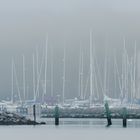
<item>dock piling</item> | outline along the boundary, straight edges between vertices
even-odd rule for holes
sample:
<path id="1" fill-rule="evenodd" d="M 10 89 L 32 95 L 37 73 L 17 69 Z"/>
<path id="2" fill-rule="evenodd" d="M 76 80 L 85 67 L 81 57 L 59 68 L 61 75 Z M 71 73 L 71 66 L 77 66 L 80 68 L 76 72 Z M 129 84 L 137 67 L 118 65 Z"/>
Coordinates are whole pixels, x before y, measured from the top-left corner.
<path id="1" fill-rule="evenodd" d="M 33 108 L 33 112 L 34 122 L 36 122 L 36 107 L 34 103 Z"/>
<path id="2" fill-rule="evenodd" d="M 111 113 L 109 107 L 108 102 L 106 102 L 105 105 L 106 114 L 107 118 L 107 126 L 113 125 L 112 124 L 111 117 Z"/>
<path id="3" fill-rule="evenodd" d="M 59 107 L 57 105 L 55 108 L 55 125 L 59 125 Z"/>
<path id="4" fill-rule="evenodd" d="M 127 110 L 124 106 L 123 111 L 123 116 L 122 114 L 123 120 L 123 127 L 127 127 Z"/>

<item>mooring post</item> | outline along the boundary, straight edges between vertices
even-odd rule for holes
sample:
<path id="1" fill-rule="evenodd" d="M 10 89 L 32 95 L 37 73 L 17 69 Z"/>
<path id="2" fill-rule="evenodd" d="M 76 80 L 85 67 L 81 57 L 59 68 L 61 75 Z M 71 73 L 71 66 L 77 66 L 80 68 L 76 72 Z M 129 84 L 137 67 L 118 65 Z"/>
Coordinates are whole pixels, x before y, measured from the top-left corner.
<path id="1" fill-rule="evenodd" d="M 33 107 L 33 111 L 34 123 L 36 122 L 36 107 L 34 103 Z"/>
<path id="2" fill-rule="evenodd" d="M 108 126 L 112 125 L 111 116 L 111 114 L 108 103 L 106 100 L 105 107 L 107 119 L 107 126 Z"/>
<path id="3" fill-rule="evenodd" d="M 122 115 L 123 119 L 123 127 L 127 127 L 127 110 L 125 106 L 123 109 Z"/>
<path id="4" fill-rule="evenodd" d="M 56 105 L 55 110 L 55 125 L 59 125 L 59 109 L 58 105 Z"/>

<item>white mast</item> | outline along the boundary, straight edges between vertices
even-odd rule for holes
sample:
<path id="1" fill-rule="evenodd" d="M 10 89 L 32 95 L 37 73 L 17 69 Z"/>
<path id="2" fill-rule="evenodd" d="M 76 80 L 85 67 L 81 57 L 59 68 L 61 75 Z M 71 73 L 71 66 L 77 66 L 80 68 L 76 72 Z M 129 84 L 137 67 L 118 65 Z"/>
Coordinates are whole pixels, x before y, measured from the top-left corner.
<path id="1" fill-rule="evenodd" d="M 98 60 L 97 62 L 97 57 L 95 52 L 94 50 L 94 55 L 95 65 L 97 69 L 97 76 L 95 77 L 98 79 L 101 89 L 102 95 L 104 95 L 103 80 L 102 82 L 101 73 L 99 67 Z M 99 98 L 101 96 L 100 94 Z M 97 78 L 97 77 L 98 77 L 99 78 Z M 98 90 L 99 90 L 99 89 L 98 88 Z"/>
<path id="2" fill-rule="evenodd" d="M 95 66 L 93 70 L 94 74 L 94 86 L 95 84 L 94 89 L 94 98 L 97 100 L 99 100 L 100 95 L 99 94 L 99 90 L 97 78 L 97 73 L 95 68 Z M 96 89 L 96 97 L 95 94 L 95 87 Z"/>
<path id="3" fill-rule="evenodd" d="M 12 58 L 12 66 L 11 73 L 12 75 L 11 79 L 12 83 L 11 96 L 11 102 L 13 103 L 14 90 L 14 83 L 13 85 L 14 81 L 14 63 Z"/>
<path id="4" fill-rule="evenodd" d="M 125 100 L 128 100 L 128 73 L 129 75 L 128 71 L 129 61 L 127 52 L 126 47 L 126 42 L 124 37 L 123 43 L 124 47 L 123 58 L 122 73 L 122 79 L 123 77 L 122 81 L 122 85 L 123 97 Z"/>
<path id="5" fill-rule="evenodd" d="M 65 45 L 64 47 L 64 52 L 63 65 L 63 86 L 62 99 L 62 103 L 64 106 L 65 98 L 65 64 L 66 66 L 65 59 L 66 52 L 65 49 Z"/>
<path id="6" fill-rule="evenodd" d="M 133 86 L 134 98 L 136 98 L 136 56 L 137 58 L 136 53 L 136 49 L 137 45 L 135 40 L 135 42 L 134 55 L 134 71 L 133 75 L 134 73 L 133 78 Z"/>
<path id="7" fill-rule="evenodd" d="M 13 73 L 14 71 L 13 75 L 15 75 L 16 87 L 17 87 L 18 95 L 20 102 L 22 102 L 21 97 L 21 95 L 19 87 L 19 82 L 18 81 L 16 67 L 14 61 L 13 62 Z"/>
<path id="8" fill-rule="evenodd" d="M 123 40 L 123 49 L 122 62 L 122 77 L 121 75 L 122 81 L 121 94 L 121 102 L 123 103 L 125 92 L 125 74 L 124 76 L 125 72 L 125 37 Z"/>
<path id="9" fill-rule="evenodd" d="M 124 65 L 123 63 L 124 69 L 124 95 L 125 93 L 124 98 L 126 100 L 128 95 L 127 94 L 127 58 L 126 47 L 125 49 L 126 45 L 125 38 L 124 39 Z"/>
<path id="10" fill-rule="evenodd" d="M 89 81 L 90 77 L 89 75 L 88 75 L 86 80 L 84 92 L 83 94 L 83 98 L 86 99 L 88 86 Z"/>
<path id="11" fill-rule="evenodd" d="M 99 88 L 100 76 L 98 74 L 99 70 L 98 72 L 98 65 L 96 61 L 97 61 L 96 55 L 95 44 L 95 39 L 93 42 L 93 47 L 94 45 L 93 50 L 93 64 L 91 65 L 95 66 L 93 68 L 93 76 L 94 82 L 93 80 L 94 86 L 93 84 L 94 88 L 93 86 L 94 100 L 95 98 L 97 102 L 97 99 L 99 102 L 100 97 L 99 92 Z M 102 89 L 102 86 L 101 87 Z"/>
<path id="12" fill-rule="evenodd" d="M 47 59 L 48 45 L 48 37 L 47 35 L 46 42 L 45 55 L 45 68 L 44 66 L 45 70 L 44 68 L 45 73 L 44 86 L 44 93 L 42 99 L 43 97 L 43 101 L 46 94 L 47 88 Z"/>
<path id="13" fill-rule="evenodd" d="M 40 81 L 39 80 L 39 64 L 38 51 L 38 46 L 36 49 L 36 69 L 37 77 L 37 81 Z M 40 90 L 36 89 L 36 97 L 40 96 L 39 95 L 39 91 Z M 37 87 L 35 88 L 40 88 L 38 86 L 38 82 L 37 83 Z"/>
<path id="14" fill-rule="evenodd" d="M 40 68 L 38 74 L 37 80 L 36 93 L 36 98 L 39 97 L 39 91 L 40 89 L 39 88 L 40 82 L 42 71 L 43 64 L 45 55 L 45 53 L 43 52 L 41 60 L 41 63 Z"/>
<path id="15" fill-rule="evenodd" d="M 114 73 L 114 88 L 115 98 L 117 98 L 117 95 L 116 92 L 117 94 L 116 89 L 117 91 L 116 84 L 117 84 L 116 77 L 116 66 L 115 65 L 116 55 L 114 51 L 114 63 L 113 67 Z"/>
<path id="16" fill-rule="evenodd" d="M 105 57 L 104 66 L 104 95 L 105 97 L 107 93 L 106 89 L 107 91 L 106 86 L 107 73 L 107 53 L 105 53 Z M 105 50 L 105 52 L 106 52 L 106 51 Z"/>
<path id="17" fill-rule="evenodd" d="M 79 64 L 79 79 L 78 83 L 79 85 L 79 92 L 78 90 L 79 94 L 80 95 L 78 95 L 80 99 L 81 97 L 81 45 L 80 47 L 80 51 Z"/>
<path id="18" fill-rule="evenodd" d="M 90 106 L 92 104 L 93 92 L 93 67 L 92 58 L 93 60 L 92 52 L 93 54 L 92 49 L 92 30 L 90 30 L 90 99 L 89 97 L 90 102 L 89 100 Z"/>
<path id="19" fill-rule="evenodd" d="M 81 57 L 81 99 L 83 99 L 83 49 L 82 51 L 81 54 L 82 52 Z"/>
<path id="20" fill-rule="evenodd" d="M 116 58 L 116 57 L 115 55 L 115 60 L 114 60 L 116 72 L 116 81 L 118 77 L 118 83 L 120 92 L 122 95 L 122 89 L 121 80 L 121 76 L 119 72 L 118 66 Z"/>
<path id="21" fill-rule="evenodd" d="M 53 97 L 53 48 L 51 48 L 51 97 Z"/>
<path id="22" fill-rule="evenodd" d="M 133 100 L 133 92 L 134 94 L 133 85 L 134 87 L 133 78 L 133 58 L 131 56 L 130 67 L 130 91 L 131 89 L 130 94 L 131 104 L 132 106 Z"/>
<path id="23" fill-rule="evenodd" d="M 35 83 L 35 66 L 34 53 L 33 56 L 33 89 L 34 99 L 33 97 L 34 101 L 36 101 L 36 96 Z"/>
<path id="24" fill-rule="evenodd" d="M 80 99 L 84 100 L 82 99 L 84 99 L 83 90 L 83 51 L 80 45 L 80 58 L 79 71 L 79 93 Z"/>
<path id="25" fill-rule="evenodd" d="M 24 100 L 25 102 L 26 96 L 26 92 L 25 89 L 26 91 L 25 86 L 25 58 L 23 54 L 23 90 Z"/>

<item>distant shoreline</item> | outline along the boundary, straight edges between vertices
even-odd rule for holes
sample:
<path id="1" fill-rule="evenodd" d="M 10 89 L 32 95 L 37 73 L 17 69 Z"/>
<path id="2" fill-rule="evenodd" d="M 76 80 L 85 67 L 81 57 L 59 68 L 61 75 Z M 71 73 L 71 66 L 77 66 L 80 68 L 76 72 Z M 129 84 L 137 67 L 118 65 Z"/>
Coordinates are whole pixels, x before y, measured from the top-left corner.
<path id="1" fill-rule="evenodd" d="M 14 113 L 6 112 L 2 112 L 4 113 L 0 113 L 0 125 L 42 125 L 47 123 L 43 122 L 37 122 L 33 120 L 28 119 L 22 116 L 18 115 Z"/>
<path id="2" fill-rule="evenodd" d="M 79 108 L 75 109 L 61 109 L 60 107 L 59 112 L 59 117 L 62 118 L 93 118 L 102 119 L 106 118 L 106 113 L 104 108 L 100 108 L 84 109 Z M 127 109 L 127 118 L 130 119 L 140 119 L 140 108 L 138 109 Z M 124 116 L 121 115 L 123 114 L 122 112 L 122 108 L 112 108 L 110 109 L 111 113 L 111 117 L 114 119 L 120 119 Z M 56 117 L 54 115 L 54 109 L 48 109 L 44 110 L 41 114 L 41 118 L 52 118 Z"/>

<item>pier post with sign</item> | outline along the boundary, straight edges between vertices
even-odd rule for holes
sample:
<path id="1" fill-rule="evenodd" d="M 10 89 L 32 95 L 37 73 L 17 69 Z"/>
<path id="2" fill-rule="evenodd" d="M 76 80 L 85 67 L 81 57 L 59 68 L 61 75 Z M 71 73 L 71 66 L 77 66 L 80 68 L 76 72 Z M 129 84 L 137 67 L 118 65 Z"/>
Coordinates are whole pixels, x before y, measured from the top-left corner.
<path id="1" fill-rule="evenodd" d="M 34 123 L 36 122 L 36 107 L 34 103 L 33 107 L 33 111 Z"/>

